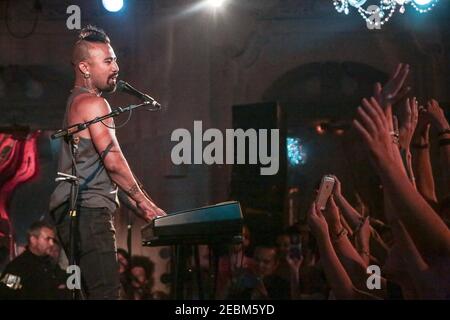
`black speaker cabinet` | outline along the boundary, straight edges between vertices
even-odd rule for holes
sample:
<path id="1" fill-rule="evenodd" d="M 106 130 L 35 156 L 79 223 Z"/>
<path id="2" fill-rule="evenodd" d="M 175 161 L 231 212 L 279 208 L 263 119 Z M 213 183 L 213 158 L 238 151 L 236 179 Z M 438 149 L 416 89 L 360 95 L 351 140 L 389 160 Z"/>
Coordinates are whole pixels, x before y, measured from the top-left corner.
<path id="1" fill-rule="evenodd" d="M 245 160 L 245 164 L 237 164 L 236 143 L 235 138 L 235 160 L 233 165 L 231 183 L 231 198 L 240 201 L 244 215 L 248 219 L 253 215 L 259 215 L 258 220 L 265 216 L 270 220 L 276 220 L 268 223 L 280 223 L 283 208 L 286 185 L 286 132 L 284 115 L 280 107 L 277 103 L 258 103 L 260 104 L 242 105 L 233 106 L 233 128 L 245 130 L 254 129 L 258 137 L 256 149 L 254 144 L 255 140 L 246 139 L 245 149 L 246 151 Z M 261 143 L 265 144 L 268 151 L 266 155 L 272 155 L 273 151 L 271 145 L 271 129 L 277 129 L 279 134 L 278 145 L 278 170 L 276 174 L 266 175 L 262 175 L 261 168 L 271 166 L 261 164 L 260 157 Z M 249 151 L 252 146 L 257 152 L 257 164 L 249 164 Z M 261 129 L 267 129 L 267 138 L 260 137 Z"/>

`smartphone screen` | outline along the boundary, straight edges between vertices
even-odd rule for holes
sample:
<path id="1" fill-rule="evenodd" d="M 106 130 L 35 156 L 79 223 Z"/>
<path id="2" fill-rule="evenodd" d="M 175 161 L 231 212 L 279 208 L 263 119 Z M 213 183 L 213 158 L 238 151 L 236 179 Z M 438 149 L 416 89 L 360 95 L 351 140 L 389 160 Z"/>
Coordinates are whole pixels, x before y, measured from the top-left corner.
<path id="1" fill-rule="evenodd" d="M 316 199 L 317 206 L 320 210 L 324 210 L 329 197 L 331 196 L 333 190 L 334 184 L 334 178 L 326 175 L 322 179 L 320 187 L 319 192 Z"/>

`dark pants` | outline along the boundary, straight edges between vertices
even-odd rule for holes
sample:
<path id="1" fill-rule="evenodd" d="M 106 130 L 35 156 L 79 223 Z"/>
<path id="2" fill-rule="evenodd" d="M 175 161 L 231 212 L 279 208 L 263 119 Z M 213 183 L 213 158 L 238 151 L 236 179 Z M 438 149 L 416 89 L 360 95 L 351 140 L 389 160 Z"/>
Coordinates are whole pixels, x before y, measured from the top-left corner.
<path id="1" fill-rule="evenodd" d="M 94 208 L 78 207 L 77 215 L 76 240 L 76 261 L 79 266 L 81 271 L 82 289 L 88 299 L 118 299 L 120 286 L 119 273 L 119 269 L 116 254 L 115 229 L 113 223 L 112 214 L 107 208 Z M 70 219 L 67 205 L 63 205 L 53 211 L 52 215 L 56 225 L 57 232 L 66 253 L 69 258 L 70 230 Z"/>

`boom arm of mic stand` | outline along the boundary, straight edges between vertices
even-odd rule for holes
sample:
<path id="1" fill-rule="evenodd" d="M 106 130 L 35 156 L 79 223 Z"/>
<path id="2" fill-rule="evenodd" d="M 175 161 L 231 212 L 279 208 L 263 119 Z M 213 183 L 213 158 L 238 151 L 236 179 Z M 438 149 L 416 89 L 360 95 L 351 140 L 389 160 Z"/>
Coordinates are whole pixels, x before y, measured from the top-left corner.
<path id="1" fill-rule="evenodd" d="M 93 119 L 83 123 L 79 123 L 71 126 L 67 128 L 58 130 L 58 131 L 51 135 L 51 139 L 56 139 L 65 137 L 70 136 L 74 134 L 84 130 L 91 125 L 96 123 L 107 119 L 113 117 L 115 117 L 123 113 L 140 107 L 147 106 L 152 104 L 149 100 L 137 105 L 130 105 L 126 107 L 118 107 L 108 114 L 100 117 L 97 117 Z"/>

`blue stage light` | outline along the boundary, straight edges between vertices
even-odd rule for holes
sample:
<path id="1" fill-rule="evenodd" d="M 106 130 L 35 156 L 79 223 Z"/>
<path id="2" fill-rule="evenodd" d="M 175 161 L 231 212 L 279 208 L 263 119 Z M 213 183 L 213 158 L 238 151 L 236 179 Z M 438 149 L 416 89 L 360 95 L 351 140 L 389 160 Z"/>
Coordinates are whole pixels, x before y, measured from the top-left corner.
<path id="1" fill-rule="evenodd" d="M 288 161 L 290 166 L 297 166 L 302 165 L 306 163 L 306 153 L 304 147 L 301 142 L 299 138 L 289 137 L 287 139 L 287 151 Z"/>

